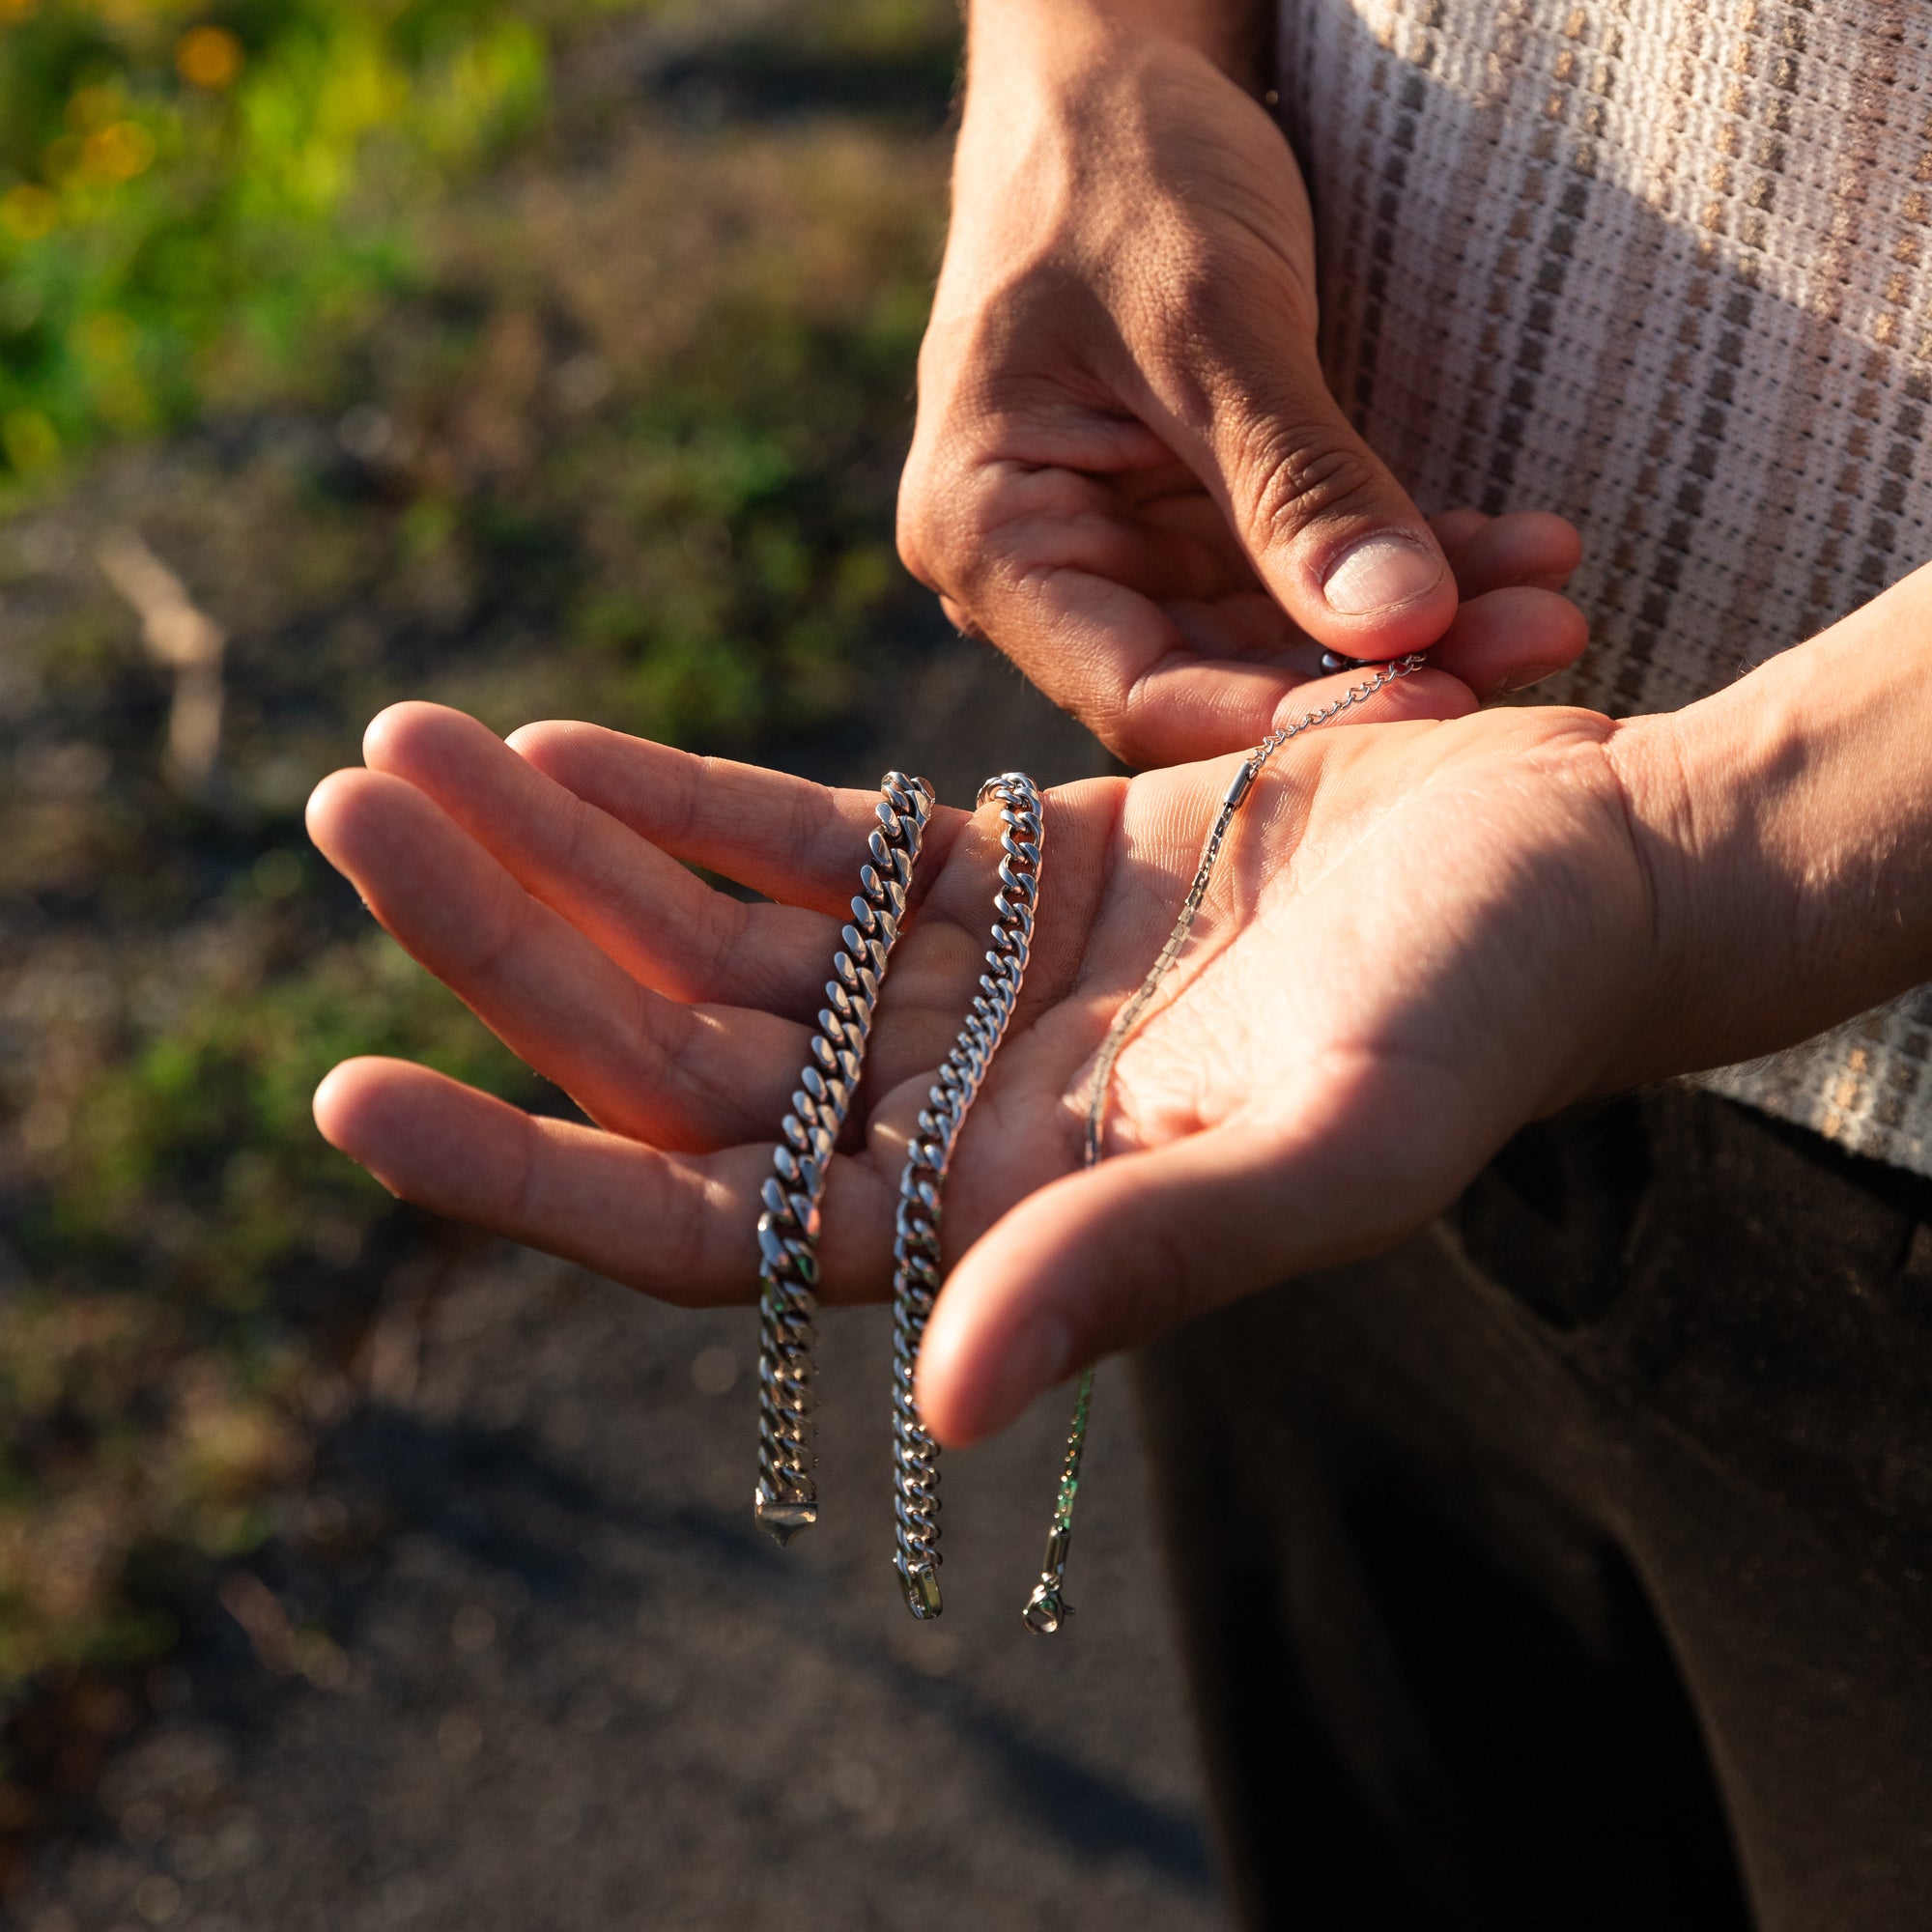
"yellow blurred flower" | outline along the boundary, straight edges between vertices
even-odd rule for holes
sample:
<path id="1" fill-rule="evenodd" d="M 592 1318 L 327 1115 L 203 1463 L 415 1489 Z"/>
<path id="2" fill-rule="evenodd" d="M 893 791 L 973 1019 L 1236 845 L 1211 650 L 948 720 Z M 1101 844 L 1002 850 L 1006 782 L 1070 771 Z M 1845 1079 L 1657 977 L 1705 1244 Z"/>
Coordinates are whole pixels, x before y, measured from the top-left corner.
<path id="1" fill-rule="evenodd" d="M 109 125 L 89 135 L 82 146 L 82 165 L 85 172 L 97 178 L 117 181 L 129 181 L 143 172 L 153 161 L 156 149 L 154 138 L 139 123 L 124 120 Z"/>
<path id="2" fill-rule="evenodd" d="M 136 331 L 127 317 L 111 311 L 104 311 L 88 317 L 81 325 L 78 333 L 81 348 L 88 356 L 97 362 L 112 365 L 123 363 L 131 358 L 136 343 Z"/>
<path id="3" fill-rule="evenodd" d="M 15 240 L 26 242 L 40 240 L 51 232 L 59 223 L 59 205 L 54 195 L 39 185 L 23 184 L 11 188 L 0 200 L 0 225 Z"/>
<path id="4" fill-rule="evenodd" d="M 59 455 L 59 438 L 51 422 L 39 411 L 24 408 L 12 411 L 0 417 L 0 447 L 16 472 L 27 474 L 43 468 Z"/>
<path id="5" fill-rule="evenodd" d="M 37 11 L 38 0 L 0 0 L 0 21 L 15 22 L 26 19 Z"/>
<path id="6" fill-rule="evenodd" d="M 178 43 L 175 58 L 178 71 L 188 84 L 207 90 L 220 90 L 232 85 L 243 66 L 243 50 L 238 36 L 223 27 L 204 24 L 188 30 Z"/>

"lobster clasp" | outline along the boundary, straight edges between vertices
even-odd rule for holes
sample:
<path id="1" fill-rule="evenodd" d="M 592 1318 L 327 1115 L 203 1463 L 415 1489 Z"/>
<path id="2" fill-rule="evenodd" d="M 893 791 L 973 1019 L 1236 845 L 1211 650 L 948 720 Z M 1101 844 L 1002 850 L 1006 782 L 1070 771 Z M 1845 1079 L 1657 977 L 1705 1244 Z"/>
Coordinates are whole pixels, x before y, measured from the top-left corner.
<path id="1" fill-rule="evenodd" d="M 1073 1614 L 1073 1607 L 1065 1602 L 1058 1579 L 1050 1573 L 1043 1573 L 1034 1589 L 1022 1613 L 1025 1626 L 1037 1634 L 1049 1635 L 1057 1634 Z"/>

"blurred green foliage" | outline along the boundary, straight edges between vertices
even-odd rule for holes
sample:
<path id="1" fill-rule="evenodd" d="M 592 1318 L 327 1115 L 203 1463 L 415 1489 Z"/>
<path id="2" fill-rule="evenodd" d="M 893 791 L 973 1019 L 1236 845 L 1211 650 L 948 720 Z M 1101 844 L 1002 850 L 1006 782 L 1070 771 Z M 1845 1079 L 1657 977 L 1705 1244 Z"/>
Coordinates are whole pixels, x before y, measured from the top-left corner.
<path id="1" fill-rule="evenodd" d="M 290 1527 L 314 1433 L 368 1390 L 369 1321 L 448 1240 L 319 1142 L 308 1116 L 315 1082 L 351 1053 L 401 1053 L 527 1104 L 560 1102 L 381 935 L 305 846 L 301 801 L 385 702 L 431 696 L 504 728 L 561 714 L 741 754 L 862 723 L 860 706 L 925 603 L 893 558 L 892 502 L 941 223 L 956 17 L 947 0 L 750 0 L 716 21 L 698 5 L 461 0 L 0 0 L 0 1681 L 156 1655 L 183 1584 Z M 165 754 L 173 680 L 96 561 L 103 535 L 134 529 L 226 637 L 218 759 L 192 781 Z"/>
<path id="2" fill-rule="evenodd" d="M 533 122 L 546 97 L 547 39 L 536 23 L 488 0 L 242 0 L 210 10 L 156 0 L 0 0 L 0 452 L 14 474 L 33 472 L 102 435 L 179 423 L 212 396 L 246 396 L 409 275 L 408 217 L 428 191 Z"/>

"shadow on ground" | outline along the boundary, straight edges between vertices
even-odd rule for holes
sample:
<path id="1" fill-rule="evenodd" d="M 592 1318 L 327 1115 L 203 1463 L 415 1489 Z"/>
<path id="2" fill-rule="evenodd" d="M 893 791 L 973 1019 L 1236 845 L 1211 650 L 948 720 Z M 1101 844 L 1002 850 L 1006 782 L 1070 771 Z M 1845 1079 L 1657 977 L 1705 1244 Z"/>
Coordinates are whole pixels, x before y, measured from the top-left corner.
<path id="1" fill-rule="evenodd" d="M 164 1924 L 236 1932 L 412 1927 L 500 1932 L 902 1926 L 915 1906 L 921 1926 L 1207 1927 L 1217 1919 L 1148 1530 L 1124 1378 L 1104 1378 L 1074 1570 L 1081 1617 L 1063 1640 L 1044 1644 L 1019 1626 L 1065 1419 L 1046 1405 L 1008 1439 L 947 1464 L 948 1613 L 934 1626 L 912 1624 L 892 1578 L 886 1486 L 887 1325 L 877 1310 L 827 1321 L 824 1526 L 781 1555 L 756 1534 L 744 1502 L 753 1428 L 751 1317 L 668 1311 L 543 1257 L 499 1249 L 457 1267 L 410 1331 L 383 1338 L 387 1395 L 370 1395 L 327 1443 L 298 1539 L 264 1553 L 258 1573 L 341 1656 L 331 1688 L 288 1672 L 234 1584 L 156 1689 L 166 1712 L 129 1741 L 102 1779 L 99 1828 L 47 1851 L 18 1919 L 36 1932 Z"/>

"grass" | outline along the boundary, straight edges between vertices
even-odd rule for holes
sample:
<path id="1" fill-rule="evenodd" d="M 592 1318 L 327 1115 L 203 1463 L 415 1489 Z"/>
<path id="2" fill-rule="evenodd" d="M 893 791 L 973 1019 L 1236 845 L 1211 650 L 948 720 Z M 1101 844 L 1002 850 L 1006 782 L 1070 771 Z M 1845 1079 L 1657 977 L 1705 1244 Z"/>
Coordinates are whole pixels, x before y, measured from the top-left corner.
<path id="1" fill-rule="evenodd" d="M 478 0 L 418 0 L 394 8 L 355 0 L 250 0 L 207 14 L 156 0 L 6 0 L 12 17 L 0 45 L 0 452 L 15 478 L 36 474 L 109 437 L 191 421 L 216 395 L 259 395 L 289 383 L 307 357 L 412 279 L 412 220 L 445 185 L 535 123 L 546 98 L 547 36 L 536 20 Z"/>

